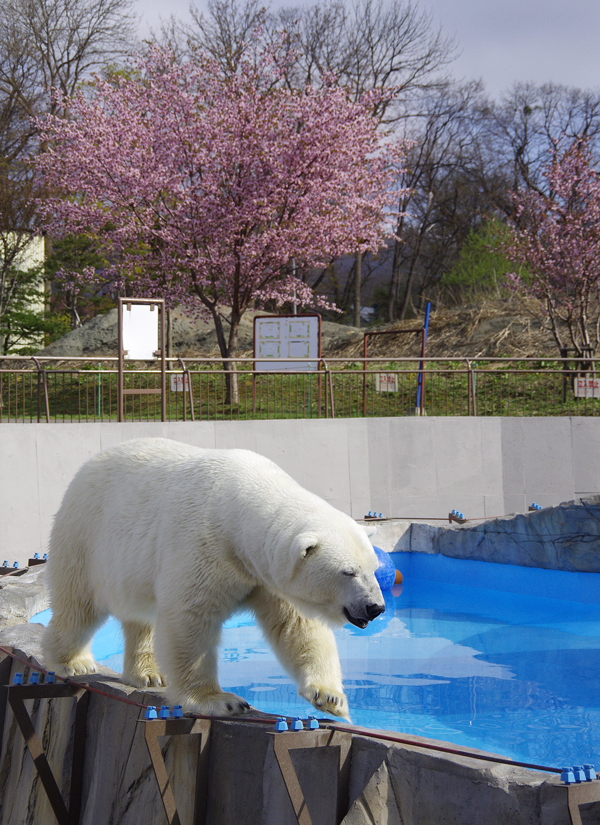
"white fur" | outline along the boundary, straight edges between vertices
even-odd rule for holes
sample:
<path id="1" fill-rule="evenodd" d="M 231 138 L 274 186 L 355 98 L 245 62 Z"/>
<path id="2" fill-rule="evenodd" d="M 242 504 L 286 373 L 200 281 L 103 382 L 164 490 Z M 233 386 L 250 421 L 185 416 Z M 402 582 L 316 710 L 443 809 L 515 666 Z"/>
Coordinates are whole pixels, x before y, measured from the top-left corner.
<path id="1" fill-rule="evenodd" d="M 66 676 L 88 673 L 96 669 L 89 645 L 95 631 L 109 613 L 122 622 L 125 638 L 124 680 L 139 687 L 168 683 L 170 696 L 196 712 L 221 715 L 241 713 L 248 705 L 236 695 L 223 692 L 218 684 L 216 658 L 222 623 L 242 604 L 251 607 L 280 660 L 299 685 L 299 693 L 322 711 L 347 717 L 348 713 L 335 640 L 330 626 L 346 622 L 344 608 L 353 616 L 365 616 L 365 606 L 384 604 L 374 573 L 378 561 L 364 531 L 350 518 L 300 486 L 270 460 L 249 451 L 200 449 L 160 438 L 129 441 L 95 456 L 80 469 L 68 488 L 55 520 L 50 542 L 48 577 L 53 616 L 43 641 L 47 663 Z"/>

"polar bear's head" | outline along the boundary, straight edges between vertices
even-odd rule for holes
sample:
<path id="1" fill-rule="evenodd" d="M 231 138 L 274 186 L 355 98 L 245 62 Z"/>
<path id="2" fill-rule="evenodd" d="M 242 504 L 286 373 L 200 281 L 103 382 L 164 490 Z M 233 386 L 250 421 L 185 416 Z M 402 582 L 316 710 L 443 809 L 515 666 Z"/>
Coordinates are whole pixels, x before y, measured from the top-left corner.
<path id="1" fill-rule="evenodd" d="M 350 622 L 358 627 L 363 628 L 386 609 L 381 590 L 374 574 L 378 566 L 378 560 L 367 535 L 376 532 L 360 526 L 347 516 L 324 527 L 322 521 L 318 526 L 308 523 L 294 538 L 289 549 L 290 557 L 287 564 L 281 568 L 276 586 L 288 600 L 307 618 L 320 618 L 333 626 Z"/>

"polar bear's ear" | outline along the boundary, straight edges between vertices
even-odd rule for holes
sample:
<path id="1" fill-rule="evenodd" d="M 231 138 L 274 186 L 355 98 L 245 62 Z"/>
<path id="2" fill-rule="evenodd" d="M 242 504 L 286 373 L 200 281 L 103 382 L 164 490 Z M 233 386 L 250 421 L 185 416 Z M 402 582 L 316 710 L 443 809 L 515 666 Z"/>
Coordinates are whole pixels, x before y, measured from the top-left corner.
<path id="1" fill-rule="evenodd" d="M 294 548 L 298 556 L 304 558 L 311 554 L 315 550 L 318 543 L 318 536 L 315 534 L 300 534 L 294 541 Z"/>
<path id="2" fill-rule="evenodd" d="M 364 531 L 366 533 L 367 537 L 371 537 L 377 533 L 377 528 L 374 526 L 370 525 L 366 525 L 360 524 L 359 527 L 361 527 Z"/>

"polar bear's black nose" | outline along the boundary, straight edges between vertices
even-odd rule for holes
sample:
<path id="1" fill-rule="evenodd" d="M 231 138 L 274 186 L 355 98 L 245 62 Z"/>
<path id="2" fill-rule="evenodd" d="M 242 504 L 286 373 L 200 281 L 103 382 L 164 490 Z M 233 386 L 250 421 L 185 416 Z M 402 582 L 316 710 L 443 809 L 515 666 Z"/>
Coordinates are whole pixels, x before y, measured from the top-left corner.
<path id="1" fill-rule="evenodd" d="M 367 605 L 366 609 L 366 613 L 368 617 L 369 621 L 371 621 L 384 612 L 385 612 L 385 605 L 379 605 L 374 603 Z"/>

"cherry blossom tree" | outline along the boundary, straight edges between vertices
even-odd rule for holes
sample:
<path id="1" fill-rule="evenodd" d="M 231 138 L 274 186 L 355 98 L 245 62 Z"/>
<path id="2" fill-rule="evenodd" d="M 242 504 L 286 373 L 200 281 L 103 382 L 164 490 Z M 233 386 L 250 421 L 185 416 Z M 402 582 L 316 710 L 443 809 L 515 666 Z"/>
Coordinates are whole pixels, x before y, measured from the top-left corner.
<path id="1" fill-rule="evenodd" d="M 392 191 L 404 145 L 383 141 L 372 113 L 374 92 L 355 103 L 335 84 L 292 90 L 276 87 L 273 79 L 283 71 L 277 51 L 249 52 L 233 74 L 225 75 L 211 58 L 200 53 L 185 63 L 177 63 L 168 52 L 154 47 L 128 74 L 94 81 L 91 91 L 68 100 L 70 122 L 49 116 L 40 124 L 48 149 L 35 161 L 53 195 L 41 206 L 48 231 L 54 236 L 85 233 L 115 266 L 101 274 L 132 295 L 165 298 L 169 307 L 180 303 L 212 318 L 223 359 L 236 355 L 239 322 L 247 309 L 273 299 L 279 305 L 294 298 L 302 305 L 315 304 L 315 295 L 301 279 L 301 270 L 357 249 L 376 251 L 386 234 L 392 201 L 398 203 L 398 193 Z M 286 266 L 293 257 L 299 267 L 294 278 Z M 79 277 L 85 282 L 98 276 L 88 269 Z"/>
<path id="2" fill-rule="evenodd" d="M 600 174 L 596 171 L 587 139 L 578 138 L 565 148 L 556 147 L 552 161 L 544 171 L 540 188 L 523 191 L 515 195 L 515 227 L 504 251 L 513 262 L 519 264 L 524 274 L 511 274 L 511 283 L 515 289 L 536 300 L 560 350 L 570 346 L 579 358 L 596 349 L 600 341 Z"/>

